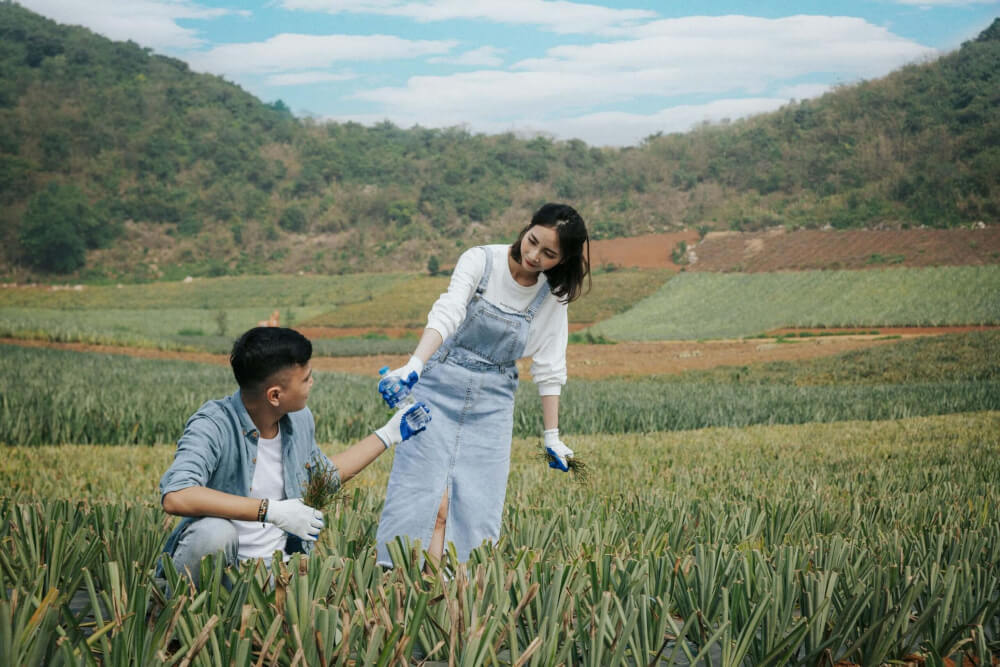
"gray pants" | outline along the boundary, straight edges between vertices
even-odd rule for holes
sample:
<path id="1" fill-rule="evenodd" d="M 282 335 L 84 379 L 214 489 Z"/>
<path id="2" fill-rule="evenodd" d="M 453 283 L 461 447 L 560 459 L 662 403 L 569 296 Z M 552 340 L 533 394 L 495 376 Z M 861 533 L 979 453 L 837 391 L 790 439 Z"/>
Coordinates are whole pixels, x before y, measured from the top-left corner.
<path id="1" fill-rule="evenodd" d="M 226 565 L 230 567 L 237 565 L 239 545 L 237 526 L 227 519 L 212 517 L 204 517 L 189 524 L 180 537 L 173 554 L 174 564 L 179 573 L 187 573 L 196 587 L 199 583 L 200 569 L 200 560 L 208 555 L 221 553 L 225 559 Z"/>

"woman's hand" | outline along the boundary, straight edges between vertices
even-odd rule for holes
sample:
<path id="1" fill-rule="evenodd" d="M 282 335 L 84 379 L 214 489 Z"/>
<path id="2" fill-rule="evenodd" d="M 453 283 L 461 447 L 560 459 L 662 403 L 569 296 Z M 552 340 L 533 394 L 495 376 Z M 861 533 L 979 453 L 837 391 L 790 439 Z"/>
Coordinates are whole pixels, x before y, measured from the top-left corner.
<path id="1" fill-rule="evenodd" d="M 558 428 L 543 431 L 544 443 L 546 450 L 550 457 L 549 467 L 566 472 L 570 471 L 567 459 L 574 457 L 574 452 L 560 440 Z"/>
<path id="2" fill-rule="evenodd" d="M 402 367 L 390 371 L 379 380 L 378 387 L 379 392 L 389 408 L 395 408 L 401 399 L 405 397 L 417 382 L 425 364 L 416 356 L 411 356 L 410 360 Z"/>

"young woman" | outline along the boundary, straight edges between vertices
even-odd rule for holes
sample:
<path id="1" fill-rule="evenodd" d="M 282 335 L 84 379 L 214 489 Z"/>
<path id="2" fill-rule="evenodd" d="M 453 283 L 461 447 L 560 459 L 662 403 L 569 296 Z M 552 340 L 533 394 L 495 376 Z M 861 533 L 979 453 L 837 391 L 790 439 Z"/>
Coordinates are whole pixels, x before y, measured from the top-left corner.
<path id="1" fill-rule="evenodd" d="M 449 286 L 432 307 L 425 330 L 408 364 L 388 374 L 413 386 L 413 397 L 431 407 L 435 427 L 413 437 L 409 447 L 397 451 L 388 485 L 386 500 L 377 533 L 378 563 L 391 567 L 387 544 L 400 535 L 420 542 L 435 562 L 441 558 L 445 543 L 454 542 L 460 561 L 485 540 L 495 541 L 499 534 L 509 466 L 515 391 L 518 383 L 517 358 L 532 357 L 531 371 L 542 401 L 545 448 L 555 459 L 551 466 L 565 471 L 573 452 L 559 438 L 558 423 L 559 395 L 566 380 L 567 304 L 580 296 L 586 279 L 589 285 L 589 239 L 584 221 L 572 207 L 562 204 L 543 205 L 511 246 L 493 245 L 473 248 L 460 255 Z"/>

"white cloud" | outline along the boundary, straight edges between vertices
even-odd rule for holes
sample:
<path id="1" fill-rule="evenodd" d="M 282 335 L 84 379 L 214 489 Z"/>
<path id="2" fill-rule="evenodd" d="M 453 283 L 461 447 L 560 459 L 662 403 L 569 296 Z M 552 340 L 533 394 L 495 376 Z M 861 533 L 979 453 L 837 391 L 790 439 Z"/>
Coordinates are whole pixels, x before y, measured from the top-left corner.
<path id="1" fill-rule="evenodd" d="M 435 113 L 451 122 L 460 122 L 478 117 L 505 118 L 521 116 L 527 112 L 545 113 L 549 111 L 561 116 L 574 107 L 578 110 L 637 94 L 643 84 L 627 80 L 612 73 L 560 72 L 543 71 L 511 72 L 492 70 L 483 70 L 444 76 L 416 76 L 409 79 L 405 87 L 385 87 L 361 91 L 353 95 L 358 99 L 378 103 L 389 109 L 407 109 L 414 112 Z"/>
<path id="2" fill-rule="evenodd" d="M 403 128 L 419 125 L 423 127 L 443 127 L 462 126 L 472 132 L 491 134 L 510 132 L 526 136 L 541 134 L 564 140 L 578 138 L 593 146 L 618 146 L 635 145 L 647 136 L 660 132 L 666 133 L 687 131 L 704 122 L 718 122 L 726 119 L 733 120 L 778 109 L 788 102 L 787 98 L 766 97 L 718 100 L 702 105 L 682 105 L 665 108 L 650 114 L 619 112 L 605 112 L 555 118 L 533 117 L 529 115 L 505 121 L 483 118 L 467 122 L 443 120 L 432 114 L 406 112 L 402 114 L 360 114 L 331 116 L 326 119 L 341 122 L 354 121 L 368 126 L 388 119 Z"/>
<path id="3" fill-rule="evenodd" d="M 436 63 L 469 66 L 500 67 L 505 60 L 500 56 L 505 50 L 489 46 L 486 46 L 471 50 L 454 57 L 438 57 L 430 58 L 427 62 Z"/>
<path id="4" fill-rule="evenodd" d="M 698 83 L 710 75 L 722 86 L 729 87 L 732 81 L 753 81 L 818 72 L 848 72 L 859 77 L 881 74 L 905 63 L 934 54 L 935 50 L 894 35 L 884 28 L 851 17 L 801 16 L 773 19 L 740 16 L 692 17 L 654 21 L 635 29 L 633 39 L 582 45 L 559 46 L 549 50 L 544 58 L 523 60 L 515 68 L 535 70 L 604 70 L 625 71 L 652 68 L 676 69 L 680 79 Z"/>
<path id="5" fill-rule="evenodd" d="M 727 119 L 734 120 L 752 115 L 776 110 L 789 101 L 783 98 L 750 98 L 717 100 L 703 105 L 684 105 L 666 108 L 651 114 L 634 114 L 622 112 L 611 112 L 588 114 L 547 124 L 549 131 L 564 139 L 579 138 L 592 145 L 603 145 L 620 146 L 637 144 L 644 138 L 657 132 L 670 133 L 687 131 L 704 122 L 717 122 Z"/>
<path id="6" fill-rule="evenodd" d="M 359 75 L 352 73 L 335 73 L 316 70 L 311 71 L 297 72 L 292 72 L 270 75 L 265 78 L 264 84 L 270 86 L 288 86 L 307 85 L 317 83 L 336 82 L 356 79 Z"/>
<path id="7" fill-rule="evenodd" d="M 195 69 L 221 74 L 274 73 L 327 68 L 335 63 L 348 61 L 359 62 L 407 59 L 448 52 L 457 45 L 457 41 L 415 41 L 387 35 L 313 35 L 284 33 L 261 42 L 228 44 L 217 46 L 205 52 L 192 55 L 188 60 Z"/>
<path id="8" fill-rule="evenodd" d="M 545 30 L 561 34 L 582 33 L 606 33 L 626 30 L 642 22 L 658 17 L 657 13 L 649 10 L 615 9 L 597 5 L 557 0 L 505 0 L 501 2 L 494 0 L 282 0 L 284 9 L 315 11 L 334 13 L 362 13 L 405 17 L 424 22 L 464 19 L 486 21 L 518 25 L 534 25 Z"/>
<path id="9" fill-rule="evenodd" d="M 180 19 L 212 19 L 229 14 L 247 14 L 218 8 L 208 8 L 192 2 L 161 0 L 131 0 L 124 2 L 117 0 L 88 0 L 84 2 L 67 2 L 63 0 L 20 0 L 21 5 L 61 23 L 84 26 L 113 40 L 132 40 L 144 46 L 159 50 L 196 48 L 205 44 L 195 29 L 181 27 L 176 21 Z"/>
<path id="10" fill-rule="evenodd" d="M 741 17 L 662 20 L 641 29 L 637 39 L 578 46 L 561 46 L 550 49 L 545 58 L 520 61 L 512 71 L 485 70 L 442 76 L 413 76 L 402 87 L 385 87 L 361 91 L 354 97 L 391 108 L 434 110 L 443 118 L 462 120 L 478 116 L 493 117 L 522 114 L 526 109 L 563 115 L 570 109 L 584 110 L 605 104 L 643 97 L 671 97 L 693 94 L 727 94 L 731 97 L 772 97 L 783 81 L 819 72 L 856 78 L 883 74 L 904 63 L 934 53 L 927 48 L 857 19 L 806 17 L 772 20 Z M 798 91 L 797 97 L 811 96 Z"/>
<path id="11" fill-rule="evenodd" d="M 946 7 L 965 6 L 979 4 L 995 4 L 998 0 L 894 0 L 896 4 L 909 5 L 915 5 L 928 8 L 933 7 L 948 6 Z"/>
<path id="12" fill-rule="evenodd" d="M 805 77 L 851 81 L 884 74 L 905 63 L 927 57 L 935 51 L 859 19 L 840 17 L 798 16 L 779 19 L 727 16 L 661 20 L 634 29 L 635 38 L 584 45 L 565 45 L 552 48 L 541 58 L 519 61 L 510 70 L 486 69 L 443 76 L 413 76 L 403 85 L 360 90 L 351 97 L 373 103 L 387 115 L 404 123 L 438 127 L 471 123 L 481 131 L 526 123 L 563 136 L 574 130 L 582 137 L 607 143 L 630 142 L 659 130 L 668 131 L 708 118 L 734 117 L 774 109 L 789 101 L 817 96 L 829 90 L 829 84 L 795 82 Z M 609 113 L 608 108 L 649 107 L 659 99 L 665 110 L 653 114 Z M 678 106 L 677 101 L 689 95 L 722 96 L 725 100 L 704 105 Z"/>

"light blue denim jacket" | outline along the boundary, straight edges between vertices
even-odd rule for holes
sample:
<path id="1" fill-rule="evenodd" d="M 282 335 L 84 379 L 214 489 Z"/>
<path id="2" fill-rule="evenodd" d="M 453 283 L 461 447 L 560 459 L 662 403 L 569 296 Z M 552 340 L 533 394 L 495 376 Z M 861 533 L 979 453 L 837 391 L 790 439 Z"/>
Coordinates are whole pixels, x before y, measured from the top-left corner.
<path id="1" fill-rule="evenodd" d="M 259 433 L 242 402 L 240 390 L 229 397 L 204 403 L 188 420 L 178 444 L 173 462 L 159 482 L 161 498 L 167 493 L 194 486 L 201 486 L 243 497 L 249 496 L 255 469 Z M 318 458 L 333 468 L 333 463 L 320 451 L 315 441 L 315 422 L 310 409 L 305 409 L 282 416 L 280 423 L 285 498 L 302 497 L 307 474 L 306 464 Z M 182 532 L 195 518 L 185 516 L 168 538 L 163 551 L 172 555 Z M 311 551 L 312 543 L 303 543 L 305 552 Z"/>

